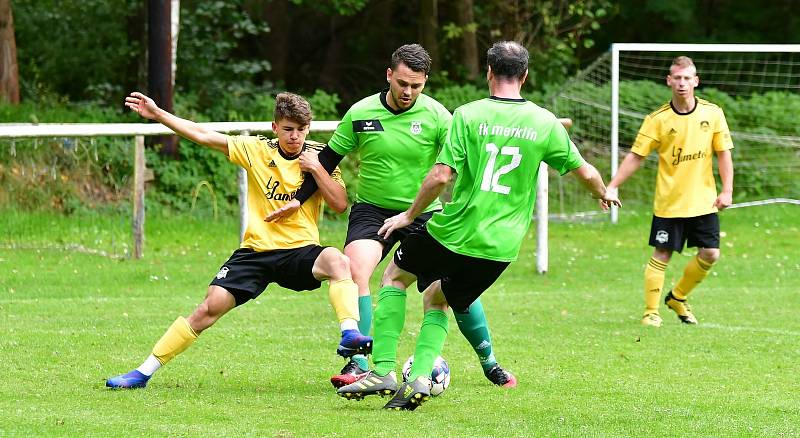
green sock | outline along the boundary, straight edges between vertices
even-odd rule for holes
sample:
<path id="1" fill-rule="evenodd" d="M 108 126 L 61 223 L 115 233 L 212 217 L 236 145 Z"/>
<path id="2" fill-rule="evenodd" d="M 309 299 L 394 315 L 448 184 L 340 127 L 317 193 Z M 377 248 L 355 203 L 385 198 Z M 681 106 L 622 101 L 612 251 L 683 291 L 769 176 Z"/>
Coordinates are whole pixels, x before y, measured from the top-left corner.
<path id="1" fill-rule="evenodd" d="M 369 335 L 372 323 L 372 313 L 373 313 L 371 296 L 367 295 L 368 296 L 359 296 L 358 301 L 359 312 L 360 318 L 358 323 L 358 327 L 360 332 L 365 335 Z"/>
<path id="2" fill-rule="evenodd" d="M 461 313 L 453 312 L 460 330 L 464 337 L 468 340 L 478 357 L 481 365 L 484 371 L 488 370 L 497 363 L 493 352 L 491 339 L 485 314 L 481 303 L 478 298 L 469 308 L 467 313 Z"/>
<path id="3" fill-rule="evenodd" d="M 446 313 L 440 310 L 432 310 L 425 313 L 414 353 L 414 359 L 409 376 L 409 381 L 413 381 L 418 377 L 422 376 L 429 378 L 436 358 L 441 354 L 444 343 L 448 333 L 448 318 Z"/>
<path id="4" fill-rule="evenodd" d="M 371 296 L 367 295 L 368 296 L 359 296 L 358 303 L 360 320 L 359 318 L 358 327 L 360 332 L 365 335 L 369 335 L 372 323 L 372 311 L 373 313 Z M 357 363 L 360 368 L 364 370 L 369 370 L 369 364 L 366 356 L 361 354 L 352 356 L 352 360 Z"/>
<path id="5" fill-rule="evenodd" d="M 373 361 L 375 365 L 374 372 L 381 377 L 396 369 L 397 355 L 397 348 L 405 320 L 406 302 L 406 292 L 401 289 L 385 285 L 379 292 L 378 303 L 374 313 L 374 330 Z"/>

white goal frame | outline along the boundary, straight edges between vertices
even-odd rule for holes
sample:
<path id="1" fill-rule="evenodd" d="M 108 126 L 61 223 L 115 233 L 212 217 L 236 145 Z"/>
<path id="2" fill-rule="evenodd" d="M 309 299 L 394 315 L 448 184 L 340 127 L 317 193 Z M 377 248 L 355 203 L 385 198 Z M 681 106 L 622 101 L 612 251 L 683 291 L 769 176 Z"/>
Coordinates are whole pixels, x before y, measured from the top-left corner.
<path id="1" fill-rule="evenodd" d="M 613 43 L 611 47 L 611 161 L 611 178 L 617 174 L 619 159 L 619 55 L 621 51 L 662 52 L 760 52 L 764 53 L 793 52 L 800 52 L 800 45 L 792 44 L 683 44 L 661 43 Z M 800 200 L 780 198 L 770 200 L 760 201 L 760 205 L 771 203 L 785 203 L 800 204 Z M 612 206 L 610 215 L 612 223 L 617 223 L 619 213 L 617 206 Z"/>

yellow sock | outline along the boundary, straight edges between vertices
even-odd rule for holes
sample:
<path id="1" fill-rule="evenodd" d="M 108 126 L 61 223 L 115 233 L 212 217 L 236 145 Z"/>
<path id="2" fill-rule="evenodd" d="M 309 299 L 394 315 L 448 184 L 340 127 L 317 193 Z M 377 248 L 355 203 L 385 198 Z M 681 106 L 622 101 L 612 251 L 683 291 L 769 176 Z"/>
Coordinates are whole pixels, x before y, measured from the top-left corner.
<path id="1" fill-rule="evenodd" d="M 184 317 L 180 316 L 173 323 L 155 345 L 153 349 L 152 353 L 159 361 L 163 365 L 188 348 L 198 336 L 190 326 L 188 322 Z"/>
<path id="2" fill-rule="evenodd" d="M 341 322 L 346 319 L 359 320 L 358 295 L 358 286 L 350 279 L 343 279 L 335 282 L 331 281 L 329 287 L 329 300 L 334 309 L 338 319 Z"/>
<path id="3" fill-rule="evenodd" d="M 713 264 L 707 262 L 696 256 L 691 259 L 685 268 L 683 275 L 678 281 L 673 290 L 673 294 L 677 299 L 684 300 L 697 285 L 703 281 L 708 274 Z"/>
<path id="4" fill-rule="evenodd" d="M 644 297 L 646 308 L 644 315 L 652 313 L 659 313 L 658 309 L 665 277 L 665 272 L 667 264 L 651 257 L 645 270 Z"/>

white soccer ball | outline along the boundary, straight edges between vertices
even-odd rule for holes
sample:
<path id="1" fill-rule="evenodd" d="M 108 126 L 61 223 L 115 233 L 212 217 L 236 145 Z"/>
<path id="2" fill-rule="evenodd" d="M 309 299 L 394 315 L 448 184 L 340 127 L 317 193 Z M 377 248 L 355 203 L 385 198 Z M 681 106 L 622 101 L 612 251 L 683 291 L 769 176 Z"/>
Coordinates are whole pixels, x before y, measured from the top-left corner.
<path id="1" fill-rule="evenodd" d="M 444 392 L 449 385 L 450 381 L 450 368 L 446 361 L 439 355 L 434 362 L 433 368 L 430 376 L 432 384 L 431 391 L 431 396 L 437 396 Z M 409 377 L 414 358 L 412 354 L 404 364 L 402 372 L 403 381 L 407 382 Z"/>

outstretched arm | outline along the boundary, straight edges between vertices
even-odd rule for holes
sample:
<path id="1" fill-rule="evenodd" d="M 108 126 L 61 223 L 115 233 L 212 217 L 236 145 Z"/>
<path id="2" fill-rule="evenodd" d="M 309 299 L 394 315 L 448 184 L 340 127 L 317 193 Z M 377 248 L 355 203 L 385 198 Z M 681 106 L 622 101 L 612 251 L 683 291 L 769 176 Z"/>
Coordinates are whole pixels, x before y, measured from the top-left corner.
<path id="1" fill-rule="evenodd" d="M 126 98 L 125 106 L 138 113 L 141 117 L 158 122 L 171 129 L 178 135 L 191 141 L 221 152 L 228 155 L 227 135 L 223 134 L 207 129 L 192 121 L 180 118 L 158 107 L 152 99 L 139 92 L 133 92 Z"/>
<path id="2" fill-rule="evenodd" d="M 723 210 L 732 204 L 732 197 L 734 173 L 731 150 L 725 150 L 717 152 L 719 174 L 722 184 L 722 189 L 714 204 L 719 210 Z"/>
<path id="3" fill-rule="evenodd" d="M 421 214 L 442 192 L 450 180 L 454 172 L 452 168 L 444 164 L 437 163 L 429 172 L 424 180 L 418 193 L 414 201 L 408 210 L 385 220 L 384 224 L 377 233 L 387 239 L 393 231 L 407 226 L 413 222 L 415 218 Z"/>
<path id="4" fill-rule="evenodd" d="M 585 163 L 573 171 L 581 184 L 590 191 L 593 197 L 600 200 L 600 204 L 603 209 L 608 209 L 612 205 L 622 206 L 617 196 L 617 191 L 607 189 L 602 180 L 601 176 L 594 166 L 588 163 Z"/>

